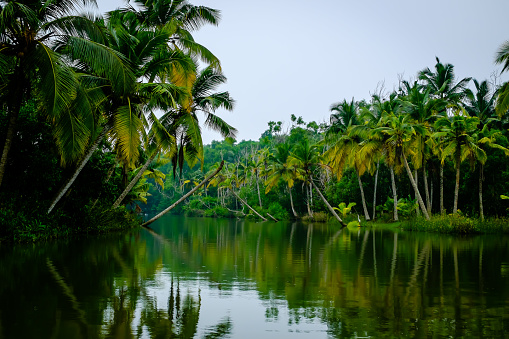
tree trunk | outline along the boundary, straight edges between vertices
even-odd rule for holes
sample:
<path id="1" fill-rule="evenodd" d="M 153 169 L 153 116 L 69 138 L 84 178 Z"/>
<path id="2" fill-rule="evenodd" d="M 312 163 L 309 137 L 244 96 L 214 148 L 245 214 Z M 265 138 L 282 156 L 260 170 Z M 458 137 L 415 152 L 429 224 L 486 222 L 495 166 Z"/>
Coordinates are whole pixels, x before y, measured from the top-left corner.
<path id="1" fill-rule="evenodd" d="M 8 156 L 16 130 L 17 121 L 23 101 L 25 89 L 25 81 L 24 76 L 21 70 L 22 65 L 19 65 L 16 71 L 11 75 L 13 84 L 14 83 L 12 92 L 8 93 L 8 125 L 2 155 L 0 159 L 0 186 L 1 186 L 6 170 L 8 160 Z"/>
<path id="2" fill-rule="evenodd" d="M 457 209 L 459 193 L 460 172 L 460 160 L 461 162 L 459 151 L 458 154 L 456 158 L 456 179 L 455 184 L 454 201 L 453 214 L 455 214 L 457 213 Z"/>
<path id="3" fill-rule="evenodd" d="M 406 158 L 405 154 L 403 153 L 402 157 L 403 157 L 405 168 L 415 192 L 420 207 L 427 221 L 430 219 L 425 206 L 418 189 L 416 182 L 415 182 Z"/>
<path id="4" fill-rule="evenodd" d="M 417 188 L 417 192 L 418 190 L 418 175 L 417 170 L 414 170 L 414 176 L 415 184 Z M 417 206 L 416 209 L 416 215 L 418 216 L 420 215 L 419 206 Z M 416 192 L 415 197 L 416 201 L 418 199 L 417 194 Z"/>
<path id="5" fill-rule="evenodd" d="M 365 218 L 366 221 L 369 221 L 370 219 L 366 204 L 362 183 L 359 173 L 356 168 L 356 172 L 358 179 L 358 180 L 361 196 Z"/>
<path id="6" fill-rule="evenodd" d="M 430 184 L 430 211 L 432 211 L 433 207 L 433 196 L 434 188 L 433 181 L 433 177 L 431 177 Z"/>
<path id="7" fill-rule="evenodd" d="M 426 168 L 424 165 L 423 171 L 424 187 L 425 189 L 426 205 L 428 213 L 429 214 L 431 214 L 431 207 L 430 196 L 428 188 L 428 180 L 427 175 Z"/>
<path id="8" fill-rule="evenodd" d="M 256 182 L 258 196 L 260 209 L 261 208 L 263 208 L 261 198 L 259 184 L 258 172 L 256 170 Z"/>
<path id="9" fill-rule="evenodd" d="M 394 221 L 398 221 L 398 214 L 397 205 L 398 201 L 397 190 L 395 180 L 394 171 L 393 167 L 390 167 L 391 179 L 392 189 L 393 193 L 394 207 Z"/>
<path id="10" fill-rule="evenodd" d="M 233 188 L 232 187 L 231 191 L 234 196 L 239 200 L 240 200 L 240 202 L 246 206 L 255 214 L 260 218 L 265 221 L 267 221 L 267 219 L 261 215 L 254 209 L 245 201 L 239 196 L 234 192 Z"/>
<path id="11" fill-rule="evenodd" d="M 18 109 L 15 109 L 15 112 L 11 112 L 9 119 L 5 142 L 2 154 L 0 161 L 0 187 L 5 173 L 8 158 L 8 154 L 10 150 L 14 136 L 16 128 L 16 124 L 19 113 L 19 106 Z"/>
<path id="12" fill-rule="evenodd" d="M 55 206 L 59 201 L 65 194 L 74 182 L 84 167 L 106 135 L 111 128 L 112 127 L 108 124 L 103 127 L 103 129 L 100 134 L 95 141 L 91 146 L 89 150 L 82 159 L 79 165 L 76 169 L 73 175 L 67 182 L 60 190 L 54 199 L 49 208 L 47 212 L 49 215 Z"/>
<path id="13" fill-rule="evenodd" d="M 310 206 L 310 196 L 309 191 L 310 191 L 308 186 L 306 185 L 305 184 L 307 196 L 307 204 L 308 214 L 310 218 L 313 218 L 313 213 Z M 311 183 L 310 184 L 311 186 Z"/>
<path id="14" fill-rule="evenodd" d="M 154 153 L 146 162 L 131 181 L 114 203 L 112 207 L 114 209 L 118 207 L 123 200 L 131 190 L 138 182 L 143 175 L 146 170 L 155 158 L 157 156 L 158 152 L 154 152 Z"/>
<path id="15" fill-rule="evenodd" d="M 374 191 L 373 206 L 373 210 L 372 219 L 375 220 L 376 214 L 376 200 L 377 186 L 377 182 L 379 170 L 379 160 L 377 163 L 377 167 L 375 175 Z"/>
<path id="16" fill-rule="evenodd" d="M 445 214 L 444 203 L 444 187 L 443 178 L 444 180 L 443 172 L 444 166 L 442 162 L 441 161 L 440 168 L 440 211 L 441 215 L 443 215 Z"/>
<path id="17" fill-rule="evenodd" d="M 201 182 L 182 197 L 176 202 L 148 221 L 142 224 L 141 226 L 144 227 L 148 226 L 150 224 L 171 210 L 191 195 L 203 185 L 220 172 L 223 167 L 224 163 L 222 160 L 219 166 L 212 174 L 208 176 Z"/>
<path id="18" fill-rule="evenodd" d="M 484 165 L 482 164 L 480 164 L 479 171 L 479 205 L 480 217 L 481 221 L 484 221 L 483 205 L 482 188 L 482 184 L 484 179 L 483 172 Z"/>
<path id="19" fill-rule="evenodd" d="M 295 218 L 298 218 L 298 215 L 295 210 L 293 201 L 292 192 L 292 188 L 290 187 L 288 187 L 289 189 L 290 200 L 291 204 L 292 212 Z"/>
<path id="20" fill-rule="evenodd" d="M 323 195 L 316 185 L 314 183 L 311 176 L 310 177 L 310 182 L 314 187 L 317 191 L 322 200 L 328 208 L 329 210 L 335 217 L 340 223 L 343 227 L 345 227 L 347 226 L 338 215 L 336 212 L 328 202 Z"/>

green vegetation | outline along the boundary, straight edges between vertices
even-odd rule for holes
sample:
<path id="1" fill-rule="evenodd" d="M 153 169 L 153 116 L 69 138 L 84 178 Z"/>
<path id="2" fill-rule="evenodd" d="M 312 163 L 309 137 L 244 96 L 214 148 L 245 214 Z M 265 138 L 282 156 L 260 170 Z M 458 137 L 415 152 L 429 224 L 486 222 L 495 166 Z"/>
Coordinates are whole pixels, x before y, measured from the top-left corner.
<path id="1" fill-rule="evenodd" d="M 226 161 L 224 169 L 173 213 L 215 217 L 244 217 L 276 220 L 301 218 L 313 221 L 337 221 L 344 226 L 355 220 L 371 221 L 380 218 L 386 221 L 424 217 L 428 221 L 451 211 L 455 218 L 460 210 L 467 216 L 481 221 L 507 215 L 507 204 L 499 198 L 509 191 L 508 142 L 508 86 L 473 80 L 474 88 L 469 90 L 470 77 L 456 82 L 452 64 L 442 64 L 438 58 L 434 69 L 426 68 L 419 72 L 415 81 L 402 80 L 397 91 L 390 93 L 381 89 L 368 100 L 344 100 L 331 105 L 330 121 L 319 123 L 291 115 L 289 127 L 281 121 L 271 121 L 258 141 L 236 141 L 236 129 L 215 114 L 217 109 L 234 110 L 234 101 L 227 92 L 215 92 L 226 81 L 218 59 L 205 47 L 194 40 L 191 33 L 207 24 L 218 25 L 220 11 L 179 0 L 137 0 L 136 6 L 109 12 L 103 17 L 92 18 L 76 15 L 77 1 L 38 1 L 25 5 L 15 2 L 1 2 L 0 7 L 0 123 L 2 155 L 0 159 L 0 238 L 23 240 L 56 237 L 74 233 L 104 231 L 137 224 L 135 213 L 143 211 L 156 213 L 166 209 Z M 224 140 L 203 146 L 198 114 L 204 114 L 203 125 L 220 133 Z M 333 206 L 352 201 L 352 217 L 338 214 Z M 498 53 L 496 61 L 507 69 L 509 50 L 505 44 Z M 83 1 L 84 6 L 94 5 L 94 1 Z M 205 65 L 200 70 L 198 59 Z"/>
<path id="2" fill-rule="evenodd" d="M 287 218 L 322 222 L 334 220 L 331 214 L 336 213 L 339 219 L 346 224 L 360 219 L 362 224 L 371 220 L 386 222 L 405 220 L 405 229 L 460 233 L 479 232 L 507 232 L 509 228 L 505 227 L 509 204 L 499 197 L 508 191 L 509 173 L 507 127 L 509 114 L 496 115 L 498 87 L 473 79 L 474 89 L 466 88 L 472 79 L 466 78 L 456 83 L 453 65 L 441 63 L 437 57 L 435 68 L 418 71 L 416 82 L 402 81 L 397 92 L 387 93 L 381 90 L 368 101 L 345 100 L 331 105 L 331 122 L 305 122 L 302 118 L 291 114 L 289 126 L 282 121 L 271 121 L 258 141 L 237 141 L 228 138 L 222 142 L 214 141 L 204 148 L 204 165 L 206 172 L 212 164 L 224 160 L 228 163 L 224 171 L 186 205 L 173 212 L 177 214 L 229 217 L 257 216 L 269 219 L 267 207 L 276 204 L 286 211 Z M 186 167 L 180 175 L 166 178 L 164 188 L 152 189 L 147 209 L 156 211 L 169 204 L 204 176 L 200 171 Z M 351 209 L 351 216 L 343 215 L 348 205 Z M 216 213 L 219 206 L 223 213 Z"/>

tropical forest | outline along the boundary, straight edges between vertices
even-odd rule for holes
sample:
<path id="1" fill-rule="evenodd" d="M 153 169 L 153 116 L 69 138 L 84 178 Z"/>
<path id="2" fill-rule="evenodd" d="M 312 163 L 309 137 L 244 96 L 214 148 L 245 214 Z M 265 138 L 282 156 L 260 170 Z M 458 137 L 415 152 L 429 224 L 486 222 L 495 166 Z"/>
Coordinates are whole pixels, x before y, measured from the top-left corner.
<path id="1" fill-rule="evenodd" d="M 204 26 L 220 24 L 221 11 L 184 0 L 130 0 L 122 8 L 94 15 L 81 14 L 83 9 L 97 5 L 93 0 L 0 1 L 0 272 L 6 277 L 0 285 L 0 295 L 6 306 L 0 306 L 0 338 L 24 337 L 73 338 L 209 338 L 248 337 L 250 326 L 265 335 L 304 333 L 314 338 L 425 336 L 496 337 L 509 331 L 507 313 L 509 294 L 500 286 L 509 281 L 508 247 L 509 219 L 509 84 L 490 74 L 485 79 L 457 78 L 454 65 L 438 56 L 390 89 L 380 85 L 366 98 L 339 98 L 314 122 L 287 111 L 285 120 L 269 121 L 258 140 L 246 140 L 228 120 L 228 114 L 238 114 L 220 59 L 192 35 Z M 493 62 L 509 72 L 509 41 L 499 46 Z M 261 315 L 249 325 L 242 311 L 254 300 Z M 206 145 L 201 135 L 204 129 L 216 132 L 217 139 Z M 223 302 L 250 290 L 240 298 L 246 305 L 229 306 Z M 20 303 L 10 296 L 17 293 L 29 293 Z M 35 323 L 33 331 L 23 326 L 22 319 Z M 38 307 L 46 313 L 37 317 Z"/>

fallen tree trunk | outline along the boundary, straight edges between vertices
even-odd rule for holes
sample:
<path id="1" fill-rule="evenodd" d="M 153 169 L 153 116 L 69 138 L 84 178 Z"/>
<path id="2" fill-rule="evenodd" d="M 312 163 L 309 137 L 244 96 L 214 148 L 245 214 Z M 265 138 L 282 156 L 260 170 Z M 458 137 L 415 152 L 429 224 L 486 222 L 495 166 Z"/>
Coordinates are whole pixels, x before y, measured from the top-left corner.
<path id="1" fill-rule="evenodd" d="M 163 215 L 170 211 L 187 198 L 207 182 L 220 172 L 223 167 L 224 163 L 224 161 L 222 161 L 219 166 L 212 174 L 207 177 L 198 185 L 192 189 L 182 197 L 176 202 L 155 216 L 151 219 L 141 225 L 143 227 L 145 227 L 161 217 Z"/>

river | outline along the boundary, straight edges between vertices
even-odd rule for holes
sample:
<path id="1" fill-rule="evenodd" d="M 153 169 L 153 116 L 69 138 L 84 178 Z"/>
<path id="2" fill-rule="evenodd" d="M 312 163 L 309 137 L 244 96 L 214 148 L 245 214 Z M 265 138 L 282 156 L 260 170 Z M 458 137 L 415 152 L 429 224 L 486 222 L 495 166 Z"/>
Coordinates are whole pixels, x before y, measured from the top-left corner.
<path id="1" fill-rule="evenodd" d="M 504 338 L 509 332 L 509 236 L 455 236 L 361 228 L 340 230 L 334 225 L 275 222 L 260 222 L 167 216 L 150 225 L 154 231 L 139 229 L 122 233 L 25 245 L 0 245 L 0 338 L 324 338 L 469 337 Z"/>

